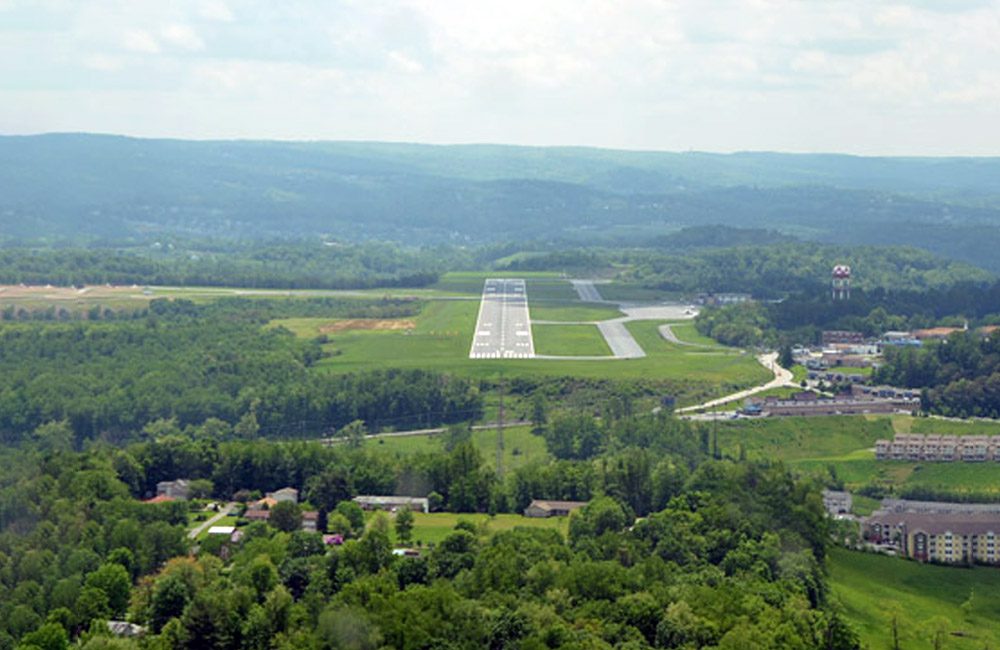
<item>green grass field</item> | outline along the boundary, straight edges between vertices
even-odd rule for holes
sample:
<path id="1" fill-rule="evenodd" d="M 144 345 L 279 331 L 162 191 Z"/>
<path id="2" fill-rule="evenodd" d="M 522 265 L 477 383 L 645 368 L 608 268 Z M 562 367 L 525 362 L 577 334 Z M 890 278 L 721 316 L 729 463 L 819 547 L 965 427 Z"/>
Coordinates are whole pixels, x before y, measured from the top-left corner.
<path id="1" fill-rule="evenodd" d="M 636 285 L 626 284 L 618 282 L 611 282 L 607 283 L 600 283 L 595 285 L 602 298 L 606 300 L 628 302 L 633 301 L 637 302 L 648 301 L 675 300 L 682 298 L 679 293 L 646 288 Z"/>
<path id="2" fill-rule="evenodd" d="M 598 303 L 543 301 L 529 301 L 530 316 L 533 321 L 589 322 L 613 319 L 622 315 L 618 309 Z"/>
<path id="3" fill-rule="evenodd" d="M 604 338 L 597 326 L 588 324 L 576 325 L 544 325 L 532 324 L 532 330 L 536 354 L 545 355 L 568 356 L 606 356 L 611 355 L 611 351 Z"/>
<path id="4" fill-rule="evenodd" d="M 671 322 L 670 325 L 672 331 L 679 340 L 689 343 L 699 344 L 698 345 L 731 350 L 714 340 L 699 333 L 692 321 L 686 321 L 682 322 Z"/>
<path id="5" fill-rule="evenodd" d="M 492 517 L 486 514 L 424 513 L 415 513 L 413 541 L 426 545 L 431 543 L 437 544 L 450 534 L 459 521 L 467 521 L 473 523 L 481 535 L 488 536 L 495 533 L 520 527 L 539 528 L 556 530 L 565 536 L 568 532 L 568 517 L 531 518 L 516 514 L 498 514 Z M 395 533 L 393 529 L 392 538 L 395 543 Z"/>
<path id="6" fill-rule="evenodd" d="M 545 460 L 549 457 L 543 437 L 531 433 L 529 426 L 504 428 L 504 468 L 508 470 L 515 469 L 536 460 Z M 401 454 L 425 453 L 443 453 L 443 446 L 440 434 L 432 436 L 413 436 L 380 438 L 366 441 L 367 446 Z M 475 430 L 471 434 L 472 440 L 482 455 L 486 463 L 493 467 L 495 461 L 496 437 L 496 429 Z"/>
<path id="7" fill-rule="evenodd" d="M 352 331 L 329 334 L 329 344 L 323 347 L 331 356 L 318 363 L 320 368 L 333 372 L 345 372 L 384 367 L 419 368 L 444 371 L 475 378 L 497 378 L 502 371 L 506 376 L 570 376 L 601 379 L 634 379 L 677 382 L 676 392 L 683 403 L 692 403 L 768 380 L 769 374 L 752 356 L 721 347 L 711 350 L 669 344 L 659 335 L 655 321 L 637 321 L 627 325 L 648 355 L 643 359 L 617 361 L 507 360 L 470 360 L 468 356 L 479 306 L 476 300 L 433 300 L 425 303 L 412 331 Z M 303 336 L 316 336 L 309 319 L 283 319 L 274 321 L 271 325 L 283 325 Z M 540 354 L 544 350 L 535 344 Z"/>
<path id="8" fill-rule="evenodd" d="M 932 639 L 936 629 L 946 631 L 942 648 L 960 650 L 977 650 L 1000 647 L 1000 569 L 981 567 L 971 569 L 925 565 L 887 556 L 858 553 L 834 547 L 830 553 L 828 564 L 833 600 L 843 606 L 846 616 L 860 635 L 864 647 L 873 649 L 891 648 L 891 619 L 897 616 L 901 648 L 912 649 L 935 648 Z"/>

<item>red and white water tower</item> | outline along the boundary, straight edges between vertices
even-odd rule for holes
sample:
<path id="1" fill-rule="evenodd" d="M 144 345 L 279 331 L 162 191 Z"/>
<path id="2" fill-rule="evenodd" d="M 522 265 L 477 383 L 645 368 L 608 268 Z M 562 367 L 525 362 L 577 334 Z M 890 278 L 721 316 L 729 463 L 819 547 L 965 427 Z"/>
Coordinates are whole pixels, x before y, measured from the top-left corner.
<path id="1" fill-rule="evenodd" d="M 850 299 L 851 270 L 850 266 L 844 265 L 836 265 L 832 271 L 832 298 L 836 300 Z"/>

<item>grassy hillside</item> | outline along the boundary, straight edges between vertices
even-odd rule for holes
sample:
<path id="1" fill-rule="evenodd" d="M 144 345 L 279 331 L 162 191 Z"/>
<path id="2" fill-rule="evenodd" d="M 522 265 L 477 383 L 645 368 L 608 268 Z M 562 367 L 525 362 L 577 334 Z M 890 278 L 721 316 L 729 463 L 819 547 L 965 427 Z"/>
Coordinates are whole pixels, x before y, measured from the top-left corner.
<path id="1" fill-rule="evenodd" d="M 741 444 L 749 457 L 780 460 L 806 473 L 827 477 L 831 467 L 850 490 L 864 485 L 877 484 L 897 489 L 924 488 L 955 493 L 973 493 L 1000 497 L 1000 468 L 994 463 L 939 463 L 896 461 L 876 461 L 874 455 L 874 441 L 880 438 L 891 439 L 895 432 L 919 431 L 952 434 L 997 433 L 1000 424 L 985 422 L 958 422 L 906 416 L 831 416 L 800 418 L 772 418 L 723 422 L 717 425 L 719 444 L 723 452 L 734 457 L 738 455 Z"/>
<path id="2" fill-rule="evenodd" d="M 926 565 L 881 555 L 864 554 L 836 548 L 831 550 L 828 565 L 833 599 L 842 605 L 848 619 L 859 633 L 865 646 L 872 649 L 891 648 L 891 629 L 893 616 L 897 619 L 900 647 L 909 650 L 932 649 L 935 635 L 942 632 L 942 648 L 960 650 L 977 650 L 1000 647 L 1000 569 L 981 567 L 971 569 Z"/>

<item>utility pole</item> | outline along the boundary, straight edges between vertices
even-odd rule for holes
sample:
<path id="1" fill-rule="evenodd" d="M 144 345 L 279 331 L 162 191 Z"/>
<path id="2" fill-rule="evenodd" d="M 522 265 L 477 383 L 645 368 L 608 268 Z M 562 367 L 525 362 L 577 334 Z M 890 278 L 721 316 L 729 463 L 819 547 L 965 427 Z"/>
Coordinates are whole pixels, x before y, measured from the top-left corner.
<path id="1" fill-rule="evenodd" d="M 505 387 L 502 373 L 501 372 L 499 386 L 499 399 L 497 423 L 496 458 L 496 472 L 499 479 L 503 479 L 503 465 L 504 443 L 503 435 L 504 421 L 504 391 Z"/>

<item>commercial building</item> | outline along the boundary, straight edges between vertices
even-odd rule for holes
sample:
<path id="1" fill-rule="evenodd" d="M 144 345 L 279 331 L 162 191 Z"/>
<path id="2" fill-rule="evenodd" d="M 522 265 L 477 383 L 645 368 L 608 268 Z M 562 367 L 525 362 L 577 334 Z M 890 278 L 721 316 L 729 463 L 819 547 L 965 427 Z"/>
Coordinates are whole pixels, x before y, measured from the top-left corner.
<path id="1" fill-rule="evenodd" d="M 901 412 L 911 412 L 919 408 L 919 399 L 891 398 L 863 398 L 847 397 L 800 399 L 781 399 L 770 396 L 760 403 L 760 410 L 763 415 L 780 416 L 804 416 L 858 414 L 887 414 Z"/>
<path id="2" fill-rule="evenodd" d="M 863 344 L 865 340 L 863 333 L 857 331 L 841 330 L 827 330 L 822 332 L 821 336 L 821 340 L 824 347 L 836 344 Z"/>

